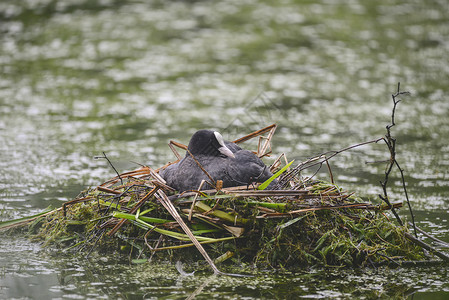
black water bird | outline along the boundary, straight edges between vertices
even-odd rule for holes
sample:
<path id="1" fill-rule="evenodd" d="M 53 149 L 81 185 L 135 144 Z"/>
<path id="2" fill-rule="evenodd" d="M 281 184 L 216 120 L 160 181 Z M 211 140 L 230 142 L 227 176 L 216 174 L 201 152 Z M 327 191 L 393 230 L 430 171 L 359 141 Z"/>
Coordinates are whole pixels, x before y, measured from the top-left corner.
<path id="1" fill-rule="evenodd" d="M 188 145 L 188 150 L 184 158 L 179 162 L 169 166 L 160 172 L 161 176 L 166 180 L 167 184 L 180 192 L 188 190 L 197 190 L 202 180 L 211 181 L 207 175 L 201 168 L 205 170 L 215 182 L 218 180 L 223 180 L 223 187 L 230 187 L 235 186 L 248 185 L 254 182 L 264 182 L 273 175 L 259 157 L 252 152 L 244 149 L 232 142 L 224 141 L 220 133 L 210 130 L 198 130 L 191 138 Z M 203 189 L 208 189 L 213 188 L 207 184 Z M 274 185 L 272 183 L 268 188 Z"/>

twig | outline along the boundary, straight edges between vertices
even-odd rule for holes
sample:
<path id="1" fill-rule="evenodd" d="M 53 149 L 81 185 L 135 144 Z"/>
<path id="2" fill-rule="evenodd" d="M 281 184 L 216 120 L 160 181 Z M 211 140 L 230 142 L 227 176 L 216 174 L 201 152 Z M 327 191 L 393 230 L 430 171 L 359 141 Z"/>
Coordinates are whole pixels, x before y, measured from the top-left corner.
<path id="1" fill-rule="evenodd" d="M 170 140 L 168 145 L 169 145 L 170 148 L 175 155 L 177 157 L 178 161 L 182 159 L 181 155 L 179 153 L 174 147 L 175 146 L 180 148 L 184 150 L 187 150 L 187 146 L 185 145 L 172 140 Z"/>
<path id="2" fill-rule="evenodd" d="M 332 170 L 330 166 L 329 161 L 328 159 L 325 159 L 326 164 L 328 168 L 329 173 L 332 185 L 333 184 L 335 184 L 334 181 Z"/>
<path id="3" fill-rule="evenodd" d="M 122 192 L 115 190 L 100 186 L 99 186 L 96 188 L 100 191 L 102 191 L 110 194 L 121 195 L 122 193 Z"/>
<path id="4" fill-rule="evenodd" d="M 144 236 L 144 240 L 147 247 L 152 251 L 155 249 L 149 245 L 147 238 L 148 235 L 153 232 L 156 227 L 152 227 L 154 228 L 149 229 Z"/>
<path id="5" fill-rule="evenodd" d="M 276 171 L 280 166 L 282 162 L 281 161 L 282 158 L 284 158 L 286 166 L 288 163 L 288 161 L 284 152 L 277 157 L 271 165 L 270 168 L 270 172 L 275 173 L 275 169 Z"/>
<path id="6" fill-rule="evenodd" d="M 289 171 L 283 174 L 279 180 L 279 186 L 283 186 L 295 177 L 302 171 L 309 168 L 319 165 L 321 169 L 322 164 L 329 160 L 335 156 L 343 152 L 359 147 L 370 144 L 377 143 L 385 138 L 384 137 L 372 140 L 356 144 L 337 150 L 325 152 L 312 157 L 303 162 L 300 163 Z M 310 177 L 311 178 L 318 172 L 314 172 L 316 173 Z"/>
<path id="7" fill-rule="evenodd" d="M 414 223 L 414 216 L 412 211 L 405 184 L 405 180 L 404 176 L 403 171 L 400 167 L 396 159 L 396 139 L 392 137 L 391 132 L 391 128 L 395 126 L 395 114 L 397 106 L 401 99 L 397 99 L 398 96 L 403 95 L 410 94 L 407 92 L 400 92 L 400 83 L 398 83 L 397 92 L 392 95 L 393 106 L 391 116 L 391 123 L 386 126 L 387 133 L 383 139 L 382 139 L 386 144 L 390 153 L 390 158 L 386 167 L 385 175 L 384 180 L 380 182 L 383 191 L 383 195 L 379 194 L 379 198 L 383 200 L 391 209 L 392 212 L 401 226 L 403 223 L 396 211 L 391 205 L 388 195 L 387 188 L 389 177 L 395 165 L 398 168 L 401 174 L 402 183 L 403 187 L 406 197 L 407 203 L 411 214 L 413 225 Z M 415 235 L 417 235 L 416 229 L 414 224 L 415 231 L 414 229 Z"/>
<path id="8" fill-rule="evenodd" d="M 405 183 L 405 179 L 403 171 L 403 169 L 402 169 L 397 161 L 395 161 L 395 163 L 401 175 L 401 179 L 402 185 L 406 199 L 407 204 L 409 209 L 412 221 L 412 225 L 414 229 L 415 236 L 417 237 L 417 230 L 415 222 L 414 214 L 412 209 L 408 195 L 408 194 Z"/>
<path id="9" fill-rule="evenodd" d="M 267 137 L 266 138 L 260 137 L 259 140 L 258 151 L 257 155 L 261 158 L 266 155 L 270 154 L 271 152 L 271 140 L 273 136 L 277 126 L 278 125 L 274 124 L 268 127 L 272 127 L 269 132 Z M 260 148 L 262 139 L 265 139 L 265 141 L 262 146 Z M 268 152 L 266 151 L 269 149 L 270 149 Z"/>
<path id="10" fill-rule="evenodd" d="M 449 247 L 449 243 L 443 241 L 439 239 L 428 233 L 420 228 L 416 226 L 415 225 L 416 230 L 417 230 L 425 236 L 431 239 L 437 243 L 444 247 Z M 410 222 L 408 222 L 409 225 L 414 225 Z"/>
<path id="11" fill-rule="evenodd" d="M 187 148 L 186 150 L 193 159 L 198 166 L 206 175 L 211 181 L 213 185 L 214 188 L 216 188 L 216 183 L 215 181 L 210 175 L 203 167 L 201 164 L 193 155 Z"/>
<path id="12" fill-rule="evenodd" d="M 447 255 L 424 242 L 410 234 L 406 232 L 404 234 L 406 238 L 425 249 L 430 251 L 434 253 L 436 256 L 440 258 L 446 262 L 449 262 L 449 256 L 447 256 Z"/>
<path id="13" fill-rule="evenodd" d="M 160 244 L 164 239 L 164 235 L 160 234 L 160 235 L 154 247 L 153 246 L 153 250 L 149 259 L 148 258 L 148 262 L 151 262 L 153 257 L 155 253 L 158 249 Z"/>
<path id="14" fill-rule="evenodd" d="M 244 142 L 253 138 L 260 135 L 270 131 L 274 131 L 275 130 L 277 126 L 276 124 L 273 124 L 259 130 L 253 132 L 245 136 L 233 141 L 234 143 L 238 144 Z"/>
<path id="15" fill-rule="evenodd" d="M 98 159 L 103 158 L 107 160 L 110 165 L 116 173 L 121 182 L 122 186 L 123 185 L 123 181 L 120 175 L 112 163 L 106 155 L 104 151 L 103 154 L 103 156 L 97 156 L 93 158 Z"/>
<path id="16" fill-rule="evenodd" d="M 145 177 L 151 175 L 151 173 L 148 167 L 143 167 L 136 170 L 127 172 L 120 174 L 120 177 L 117 176 L 111 179 L 110 179 L 99 186 L 106 187 L 111 187 L 115 184 L 116 184 L 121 177 L 123 179 L 128 178 L 132 178 L 136 177 L 140 178 Z"/>
<path id="17" fill-rule="evenodd" d="M 85 257 L 88 258 L 93 250 L 94 250 L 95 245 L 96 245 L 103 235 L 106 229 L 101 229 L 92 235 L 91 238 L 92 239 L 96 237 L 96 239 L 93 244 L 89 251 L 88 252 Z M 86 241 L 82 248 L 86 247 L 87 243 L 87 239 Z"/>
<path id="18" fill-rule="evenodd" d="M 268 218 L 279 218 L 290 217 L 293 215 L 314 211 L 327 210 L 332 210 L 349 208 L 354 209 L 367 209 L 382 210 L 382 208 L 377 206 L 374 206 L 370 204 L 366 203 L 357 203 L 353 204 L 349 204 L 329 206 L 310 207 L 297 210 L 291 211 L 284 213 L 266 213 L 262 215 L 255 217 L 259 219 Z M 395 204 L 395 207 L 402 206 L 401 202 L 400 204 Z"/>
<path id="19" fill-rule="evenodd" d="M 225 191 L 226 194 L 228 194 L 232 195 L 236 197 L 272 197 L 293 196 L 304 196 L 308 194 L 308 191 L 304 190 L 249 190 L 245 191 Z"/>
<path id="20" fill-rule="evenodd" d="M 89 196 L 78 199 L 74 199 L 66 202 L 62 204 L 63 215 L 65 218 L 67 210 L 67 206 L 72 205 L 77 203 L 86 202 L 92 200 L 93 198 L 92 196 Z"/>

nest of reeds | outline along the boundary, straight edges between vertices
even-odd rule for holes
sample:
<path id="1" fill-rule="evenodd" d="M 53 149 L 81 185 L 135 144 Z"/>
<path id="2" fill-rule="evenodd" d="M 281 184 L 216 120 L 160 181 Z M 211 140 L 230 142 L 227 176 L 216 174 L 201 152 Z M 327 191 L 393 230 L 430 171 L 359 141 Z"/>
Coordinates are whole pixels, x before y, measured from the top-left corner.
<path id="1" fill-rule="evenodd" d="M 400 261 L 421 260 L 423 254 L 422 249 L 405 237 L 408 230 L 405 225 L 399 226 L 389 220 L 385 211 L 402 206 L 402 203 L 386 205 L 374 205 L 361 199 L 332 183 L 318 180 L 314 176 L 302 177 L 302 171 L 312 166 L 328 164 L 328 157 L 320 155 L 292 167 L 284 154 L 274 161 L 271 169 L 278 181 L 276 190 L 263 190 L 264 183 L 230 188 L 220 188 L 220 182 L 214 183 L 216 188 L 211 190 L 185 192 L 180 194 L 173 191 L 158 174 L 159 170 L 144 166 L 134 171 L 121 174 L 93 189 L 83 192 L 75 199 L 66 203 L 60 208 L 38 217 L 34 224 L 39 223 L 36 238 L 43 239 L 46 244 L 59 246 L 63 249 L 88 253 L 92 251 L 109 252 L 119 251 L 135 258 L 196 260 L 200 252 L 214 269 L 216 261 L 242 262 L 263 266 L 290 268 L 308 265 L 324 265 L 355 266 L 374 265 L 391 260 Z M 267 137 L 260 137 L 257 153 L 260 158 L 270 153 L 270 141 L 276 127 L 272 125 L 235 141 L 239 143 L 267 133 Z M 182 144 L 171 142 L 175 146 L 186 148 Z M 179 160 L 181 156 L 174 151 Z"/>

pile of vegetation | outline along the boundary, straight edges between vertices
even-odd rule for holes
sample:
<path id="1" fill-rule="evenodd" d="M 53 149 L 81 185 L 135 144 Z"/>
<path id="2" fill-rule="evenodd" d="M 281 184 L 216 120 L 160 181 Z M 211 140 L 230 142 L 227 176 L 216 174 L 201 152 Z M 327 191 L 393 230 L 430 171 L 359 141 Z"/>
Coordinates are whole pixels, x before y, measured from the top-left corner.
<path id="1" fill-rule="evenodd" d="M 394 110 L 399 101 L 395 98 L 402 93 L 393 94 L 394 106 L 391 125 L 387 126 L 387 136 L 378 139 L 319 155 L 292 167 L 293 161 L 289 164 L 284 154 L 277 158 L 270 169 L 275 175 L 265 183 L 221 189 L 220 181 L 208 183 L 216 189 L 178 193 L 168 186 L 158 173 L 162 168 L 154 170 L 146 165 L 134 171 L 120 174 L 97 187 L 83 192 L 73 200 L 65 203 L 62 207 L 44 212 L 36 216 L 3 223 L 0 227 L 4 229 L 27 225 L 34 239 L 42 241 L 44 245 L 56 247 L 63 250 L 90 254 L 93 250 L 105 253 L 114 253 L 118 251 L 138 260 L 170 259 L 188 261 L 197 260 L 200 253 L 217 273 L 221 273 L 214 264 L 219 262 L 238 263 L 243 262 L 263 267 L 286 268 L 315 265 L 328 266 L 375 266 L 388 263 L 418 262 L 428 258 L 424 249 L 429 250 L 443 260 L 448 262 L 448 257 L 412 235 L 406 223 L 401 220 L 396 211 L 403 203 L 391 203 L 387 194 L 387 185 L 390 172 L 395 165 L 403 173 L 395 158 L 395 141 L 389 133 L 394 123 Z M 383 205 L 366 202 L 334 184 L 329 159 L 342 152 L 369 143 L 375 143 L 384 140 L 392 156 L 386 168 L 385 179 L 381 184 L 385 194 L 379 196 L 383 201 Z M 272 125 L 234 141 L 238 143 L 268 133 L 266 137 L 260 139 L 257 154 L 261 158 L 270 153 L 270 142 L 277 125 Z M 328 166 L 330 182 L 318 180 L 315 175 L 322 166 Z M 306 177 L 302 176 L 304 170 L 313 167 L 315 171 L 314 175 Z M 277 180 L 276 190 L 264 190 L 272 180 Z M 170 144 L 186 149 L 184 145 L 175 142 Z M 182 158 L 175 150 L 176 157 Z"/>
<path id="2" fill-rule="evenodd" d="M 384 212 L 388 207 L 367 203 L 332 184 L 317 180 L 299 181 L 294 188 L 268 191 L 239 187 L 180 194 L 174 194 L 157 178 L 157 174 L 147 166 L 133 172 L 123 174 L 94 189 L 85 192 L 61 207 L 38 217 L 30 226 L 36 229 L 33 238 L 64 250 L 114 252 L 118 250 L 137 258 L 149 258 L 155 255 L 160 259 L 171 258 L 188 260 L 190 255 L 195 259 L 197 251 L 184 251 L 194 246 L 191 239 L 164 206 L 161 201 L 170 201 L 200 244 L 210 244 L 206 251 L 211 257 L 219 257 L 224 254 L 233 261 L 238 260 L 262 266 L 293 267 L 308 265 L 344 265 L 349 266 L 372 265 L 388 260 L 420 260 L 424 258 L 421 248 L 410 242 L 403 234 L 409 230 L 404 226 L 398 226 L 389 220 Z"/>

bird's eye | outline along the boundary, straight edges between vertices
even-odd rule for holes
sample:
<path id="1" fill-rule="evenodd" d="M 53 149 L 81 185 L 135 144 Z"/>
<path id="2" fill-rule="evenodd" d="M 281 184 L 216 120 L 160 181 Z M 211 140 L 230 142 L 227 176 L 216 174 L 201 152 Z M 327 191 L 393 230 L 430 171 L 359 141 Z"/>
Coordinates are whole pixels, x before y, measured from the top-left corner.
<path id="1" fill-rule="evenodd" d="M 219 132 L 215 131 L 214 133 L 216 138 L 218 142 L 221 146 L 225 146 L 224 141 L 222 136 Z"/>

